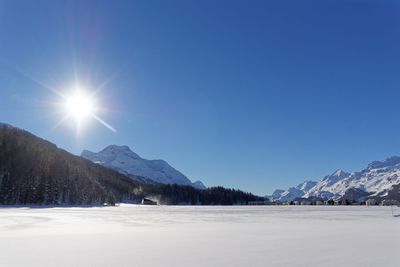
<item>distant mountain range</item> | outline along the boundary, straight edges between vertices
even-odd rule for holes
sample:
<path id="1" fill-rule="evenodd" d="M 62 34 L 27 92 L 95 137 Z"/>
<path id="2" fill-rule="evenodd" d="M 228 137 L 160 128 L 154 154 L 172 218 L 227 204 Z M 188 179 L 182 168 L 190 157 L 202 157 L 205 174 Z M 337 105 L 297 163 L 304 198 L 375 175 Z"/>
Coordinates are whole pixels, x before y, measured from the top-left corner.
<path id="1" fill-rule="evenodd" d="M 157 183 L 168 184 L 189 185 L 199 189 L 204 189 L 206 188 L 200 180 L 193 183 L 183 174 L 172 167 L 164 160 L 150 160 L 144 159 L 135 153 L 127 146 L 109 145 L 101 151 L 97 153 L 85 150 L 81 153 L 81 156 L 95 163 L 106 167 L 111 168 L 136 180 L 140 177 L 141 181 L 149 183 L 153 182 Z"/>
<path id="2" fill-rule="evenodd" d="M 345 198 L 351 200 L 360 200 L 368 198 L 387 199 L 400 199 L 400 157 L 394 156 L 382 161 L 375 161 L 371 163 L 362 171 L 350 173 L 338 170 L 331 174 L 324 177 L 319 182 L 311 181 L 306 181 L 295 187 L 292 187 L 286 190 L 278 189 L 273 192 L 268 198 L 274 201 L 291 201 L 297 198 L 308 198 L 333 199 L 333 200 Z"/>

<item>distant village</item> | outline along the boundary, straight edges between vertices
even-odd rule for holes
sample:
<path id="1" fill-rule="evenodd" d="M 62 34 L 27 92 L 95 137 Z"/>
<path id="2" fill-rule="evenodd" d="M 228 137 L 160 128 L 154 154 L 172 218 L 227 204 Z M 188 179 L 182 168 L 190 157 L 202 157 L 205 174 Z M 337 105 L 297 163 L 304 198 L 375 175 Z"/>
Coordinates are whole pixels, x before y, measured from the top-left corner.
<path id="1" fill-rule="evenodd" d="M 267 199 L 263 201 L 249 201 L 247 205 L 292 205 L 325 206 L 331 206 L 348 205 L 346 206 L 352 205 L 363 206 L 361 205 L 368 206 L 400 206 L 400 201 L 396 200 L 385 199 L 381 200 L 371 198 L 365 200 L 359 201 L 344 199 L 340 199 L 336 200 L 330 199 L 331 200 L 316 199 L 298 198 L 291 201 L 271 201 Z"/>
<path id="2" fill-rule="evenodd" d="M 327 200 L 317 199 L 317 200 L 302 198 L 298 198 L 292 201 L 271 201 L 267 199 L 259 201 L 255 201 L 241 202 L 233 205 L 248 205 L 253 206 L 268 205 L 272 206 L 273 205 L 279 205 L 312 206 L 344 206 L 342 205 L 348 206 L 352 205 L 357 206 L 400 206 L 400 201 L 396 200 L 390 200 L 386 199 L 380 200 L 374 199 L 372 198 L 361 201 L 357 201 L 345 199 L 333 200 L 334 199 Z M 143 198 L 140 203 L 142 205 L 160 205 L 156 200 L 148 198 Z M 175 205 L 193 205 L 186 202 L 182 202 Z"/>

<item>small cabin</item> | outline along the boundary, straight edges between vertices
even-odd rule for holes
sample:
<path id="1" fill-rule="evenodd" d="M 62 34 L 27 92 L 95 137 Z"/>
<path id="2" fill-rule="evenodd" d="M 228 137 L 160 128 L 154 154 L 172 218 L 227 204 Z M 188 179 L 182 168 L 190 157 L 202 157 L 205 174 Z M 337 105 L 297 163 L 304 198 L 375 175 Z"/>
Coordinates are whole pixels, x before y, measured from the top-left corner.
<path id="1" fill-rule="evenodd" d="M 142 205 L 157 205 L 157 202 L 149 199 L 147 198 L 143 198 L 141 202 Z"/>

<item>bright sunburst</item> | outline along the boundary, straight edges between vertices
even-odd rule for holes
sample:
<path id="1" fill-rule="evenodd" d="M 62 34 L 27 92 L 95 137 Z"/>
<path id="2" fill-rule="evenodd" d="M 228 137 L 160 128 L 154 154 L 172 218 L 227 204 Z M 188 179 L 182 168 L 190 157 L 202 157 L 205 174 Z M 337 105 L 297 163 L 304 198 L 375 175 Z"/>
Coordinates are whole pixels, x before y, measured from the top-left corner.
<path id="1" fill-rule="evenodd" d="M 73 90 L 71 94 L 66 96 L 65 103 L 65 111 L 69 117 L 74 119 L 77 123 L 81 123 L 82 121 L 95 115 L 96 108 L 96 104 L 93 96 L 89 94 L 83 90 L 79 88 Z"/>
<path id="2" fill-rule="evenodd" d="M 79 86 L 75 86 L 75 87 L 68 90 L 68 91 L 61 95 L 63 99 L 62 108 L 64 114 L 64 118 L 59 122 L 59 124 L 67 120 L 73 120 L 76 126 L 77 132 L 80 132 L 81 129 L 89 119 L 94 119 L 113 132 L 117 132 L 114 128 L 106 122 L 97 114 L 100 109 L 96 100 L 93 93 L 91 93 L 86 89 Z"/>

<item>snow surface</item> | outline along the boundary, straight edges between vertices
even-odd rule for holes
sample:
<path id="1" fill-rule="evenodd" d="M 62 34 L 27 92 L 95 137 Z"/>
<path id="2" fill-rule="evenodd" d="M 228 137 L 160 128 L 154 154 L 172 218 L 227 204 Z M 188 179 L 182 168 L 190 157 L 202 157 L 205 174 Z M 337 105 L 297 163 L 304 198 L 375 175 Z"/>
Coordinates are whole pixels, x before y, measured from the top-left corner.
<path id="1" fill-rule="evenodd" d="M 0 208 L 0 266 L 250 266 L 400 266 L 400 255 L 398 251 L 400 236 L 400 217 L 392 217 L 390 207 L 340 206 L 257 206 L 248 207 L 150 206 L 124 205 L 118 207 L 90 208 Z"/>
<path id="2" fill-rule="evenodd" d="M 183 174 L 169 165 L 165 160 L 150 160 L 144 159 L 135 153 L 127 146 L 110 145 L 101 151 L 96 153 L 86 150 L 82 151 L 81 156 L 96 163 L 113 169 L 121 173 L 129 176 L 130 175 L 141 176 L 149 179 L 155 182 L 166 184 L 172 184 L 189 185 L 201 189 L 207 188 L 199 180 L 193 183 Z"/>

